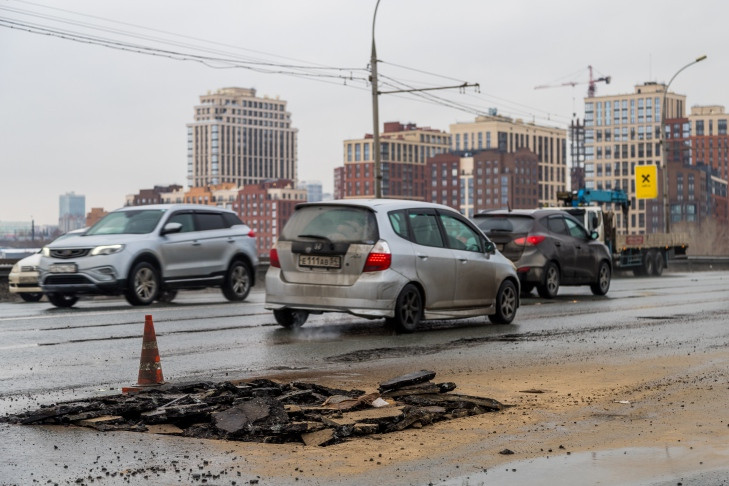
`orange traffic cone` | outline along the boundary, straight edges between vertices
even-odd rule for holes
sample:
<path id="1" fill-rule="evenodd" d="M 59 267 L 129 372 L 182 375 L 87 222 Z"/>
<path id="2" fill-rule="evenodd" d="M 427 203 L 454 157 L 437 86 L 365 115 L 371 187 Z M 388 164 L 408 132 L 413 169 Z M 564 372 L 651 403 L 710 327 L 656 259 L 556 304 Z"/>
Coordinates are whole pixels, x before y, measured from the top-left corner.
<path id="1" fill-rule="evenodd" d="M 123 393 L 138 391 L 138 387 L 146 387 L 159 385 L 164 383 L 160 359 L 152 317 L 151 315 L 146 315 L 142 347 L 138 377 L 138 381 L 136 385 L 132 387 L 121 388 Z"/>

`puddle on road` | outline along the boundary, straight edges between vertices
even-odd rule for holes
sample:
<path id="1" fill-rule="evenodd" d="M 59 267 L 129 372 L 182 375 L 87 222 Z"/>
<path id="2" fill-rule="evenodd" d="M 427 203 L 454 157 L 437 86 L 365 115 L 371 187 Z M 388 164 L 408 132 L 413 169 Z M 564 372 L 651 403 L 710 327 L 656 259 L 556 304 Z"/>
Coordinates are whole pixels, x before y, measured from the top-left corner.
<path id="1" fill-rule="evenodd" d="M 700 450 L 684 447 L 666 447 L 662 448 L 637 448 L 566 454 L 512 462 L 493 467 L 486 471 L 436 483 L 440 486 L 486 486 L 507 484 L 511 486 L 543 484 L 558 484 L 562 486 L 577 486 L 607 484 L 619 484 L 625 486 L 674 486 L 678 484 L 729 485 L 729 449 L 719 450 L 714 449 Z"/>

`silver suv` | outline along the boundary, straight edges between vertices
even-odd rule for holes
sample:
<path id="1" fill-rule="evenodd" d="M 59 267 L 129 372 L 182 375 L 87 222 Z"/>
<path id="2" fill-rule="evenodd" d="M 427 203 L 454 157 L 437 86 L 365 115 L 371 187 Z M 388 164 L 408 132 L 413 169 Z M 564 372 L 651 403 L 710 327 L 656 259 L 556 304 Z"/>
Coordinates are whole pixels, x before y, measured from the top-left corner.
<path id="1" fill-rule="evenodd" d="M 174 298 L 178 289 L 197 289 L 220 286 L 225 297 L 232 301 L 244 301 L 255 282 L 255 269 L 258 263 L 254 233 L 232 211 L 208 206 L 189 205 L 155 205 L 123 208 L 109 214 L 83 233 L 54 242 L 43 248 L 39 269 L 41 288 L 52 304 L 59 307 L 71 307 L 77 302 L 79 294 L 124 295 L 131 305 L 147 305 L 156 300 L 168 302 Z"/>

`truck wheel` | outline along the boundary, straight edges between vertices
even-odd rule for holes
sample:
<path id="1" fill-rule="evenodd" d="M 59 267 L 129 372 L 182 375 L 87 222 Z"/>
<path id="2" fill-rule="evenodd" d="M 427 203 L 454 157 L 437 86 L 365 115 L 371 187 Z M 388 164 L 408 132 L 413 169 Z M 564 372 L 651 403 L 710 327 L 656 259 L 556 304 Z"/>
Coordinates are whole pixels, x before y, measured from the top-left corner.
<path id="1" fill-rule="evenodd" d="M 653 275 L 654 269 L 655 258 L 655 254 L 653 251 L 649 251 L 644 254 L 643 261 L 643 274 L 647 276 Z"/>
<path id="2" fill-rule="evenodd" d="M 560 272 L 558 267 L 553 262 L 549 262 L 545 268 L 544 273 L 543 283 L 537 286 L 537 290 L 540 297 L 550 299 L 556 297 L 560 284 Z"/>
<path id="3" fill-rule="evenodd" d="M 662 252 L 658 251 L 655 256 L 653 271 L 653 275 L 657 276 L 661 276 L 663 272 L 665 267 L 665 263 L 664 256 Z"/>
<path id="4" fill-rule="evenodd" d="M 595 295 L 601 296 L 606 295 L 608 291 L 610 286 L 611 276 L 610 265 L 605 261 L 601 261 L 599 267 L 597 277 L 597 281 L 590 285 L 592 293 Z"/>

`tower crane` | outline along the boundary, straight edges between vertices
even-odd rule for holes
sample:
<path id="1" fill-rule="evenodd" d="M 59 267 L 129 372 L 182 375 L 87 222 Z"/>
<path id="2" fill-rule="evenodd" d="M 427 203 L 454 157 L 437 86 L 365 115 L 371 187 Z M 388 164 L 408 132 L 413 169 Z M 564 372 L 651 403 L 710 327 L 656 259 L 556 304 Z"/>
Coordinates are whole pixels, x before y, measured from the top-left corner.
<path id="1" fill-rule="evenodd" d="M 596 83 L 600 82 L 604 82 L 607 84 L 609 84 L 611 80 L 611 76 L 603 76 L 596 78 L 593 77 L 593 67 L 588 65 L 589 75 L 589 81 L 585 82 L 576 81 L 572 81 L 564 82 L 559 84 L 543 85 L 535 86 L 534 90 L 535 89 L 552 88 L 566 86 L 571 86 L 573 87 L 577 85 L 588 84 L 587 98 L 591 98 L 594 97 L 596 92 Z"/>

